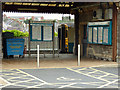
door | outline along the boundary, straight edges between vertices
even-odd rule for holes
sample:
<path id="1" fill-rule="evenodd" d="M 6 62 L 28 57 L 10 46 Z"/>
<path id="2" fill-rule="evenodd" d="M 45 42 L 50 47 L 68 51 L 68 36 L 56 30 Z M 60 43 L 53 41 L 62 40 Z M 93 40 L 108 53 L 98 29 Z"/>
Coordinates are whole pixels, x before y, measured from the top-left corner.
<path id="1" fill-rule="evenodd" d="M 87 54 L 87 25 L 84 25 L 84 32 L 83 45 L 83 56 L 86 56 Z"/>

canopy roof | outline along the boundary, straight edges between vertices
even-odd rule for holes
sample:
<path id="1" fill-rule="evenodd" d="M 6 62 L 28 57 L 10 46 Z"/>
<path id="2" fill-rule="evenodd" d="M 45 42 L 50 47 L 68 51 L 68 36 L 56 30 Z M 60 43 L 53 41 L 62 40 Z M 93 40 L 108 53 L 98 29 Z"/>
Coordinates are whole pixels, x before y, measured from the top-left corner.
<path id="1" fill-rule="evenodd" d="M 4 2 L 3 5 L 3 11 L 8 12 L 29 12 L 44 13 L 57 13 L 70 14 L 71 10 L 72 10 L 80 6 L 83 6 L 89 4 L 84 2 Z M 96 4 L 94 3 L 89 3 L 90 4 Z"/>
<path id="2" fill-rule="evenodd" d="M 106 5 L 107 6 L 109 5 L 110 6 L 114 3 L 112 2 L 2 2 L 3 8 L 2 6 L 3 11 L 8 12 L 19 12 L 34 13 L 56 13 L 67 14 L 74 13 L 75 10 L 85 10 L 83 11 L 91 9 L 92 10 L 96 8 L 96 7 L 98 8 L 102 7 Z"/>

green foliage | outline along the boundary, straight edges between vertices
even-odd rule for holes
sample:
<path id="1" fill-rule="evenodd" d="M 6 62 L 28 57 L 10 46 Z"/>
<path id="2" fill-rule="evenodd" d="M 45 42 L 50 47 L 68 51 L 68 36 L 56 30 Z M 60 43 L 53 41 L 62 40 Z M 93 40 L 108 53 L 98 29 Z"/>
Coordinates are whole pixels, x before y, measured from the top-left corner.
<path id="1" fill-rule="evenodd" d="M 56 38 L 58 35 L 58 33 L 57 32 L 54 33 L 55 35 Z"/>
<path id="2" fill-rule="evenodd" d="M 24 20 L 24 22 L 25 24 L 29 24 L 29 20 L 32 21 L 32 18 Z"/>
<path id="3" fill-rule="evenodd" d="M 29 33 L 28 32 L 24 32 L 17 30 L 3 30 L 3 32 L 10 32 L 14 33 L 14 37 L 28 37 L 29 35 Z"/>

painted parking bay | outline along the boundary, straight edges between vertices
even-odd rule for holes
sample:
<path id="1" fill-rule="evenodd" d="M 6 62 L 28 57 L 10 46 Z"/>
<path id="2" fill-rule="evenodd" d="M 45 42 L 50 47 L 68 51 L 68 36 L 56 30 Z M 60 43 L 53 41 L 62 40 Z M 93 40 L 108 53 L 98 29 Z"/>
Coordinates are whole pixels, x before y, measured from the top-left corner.
<path id="1" fill-rule="evenodd" d="M 96 67 L 98 68 L 92 67 L 89 68 L 57 68 L 39 69 L 25 69 L 7 70 L 3 70 L 1 77 L 8 81 L 10 83 L 5 86 L 1 87 L 4 88 L 18 87 L 21 88 L 118 88 L 118 68 L 112 66 L 111 71 L 106 69 L 110 69 L 110 68 L 102 68 Z M 113 73 L 112 71 L 113 69 Z"/>

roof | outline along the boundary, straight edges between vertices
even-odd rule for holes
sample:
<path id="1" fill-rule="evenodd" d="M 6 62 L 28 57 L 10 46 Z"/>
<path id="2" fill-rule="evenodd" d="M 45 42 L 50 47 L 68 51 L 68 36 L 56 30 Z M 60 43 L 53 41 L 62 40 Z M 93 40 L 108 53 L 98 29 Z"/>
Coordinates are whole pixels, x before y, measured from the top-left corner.
<path id="1" fill-rule="evenodd" d="M 110 2 L 101 2 L 103 3 L 99 2 L 64 2 L 66 1 L 62 2 L 58 2 L 54 1 L 55 2 L 51 1 L 53 2 L 48 1 L 50 2 L 2 2 L 2 8 L 4 12 L 19 12 L 34 13 L 57 13 L 61 14 L 59 13 L 64 14 L 75 14 L 76 11 L 80 11 L 81 10 L 87 11 L 99 8 L 106 5 L 106 7 L 113 5 L 113 1 L 112 3 Z M 27 1 L 34 1 L 32 0 L 24 0 Z M 15 1 L 17 0 L 13 0 Z"/>
<path id="2" fill-rule="evenodd" d="M 70 14 L 71 12 L 71 10 L 76 9 L 78 9 L 79 6 L 87 5 L 88 4 L 86 1 L 86 3 L 84 2 L 3 2 L 3 11 L 6 12 L 25 12 L 32 13 L 30 12 L 35 13 L 57 13 L 66 14 Z M 93 3 L 89 3 L 90 4 L 95 4 Z"/>

